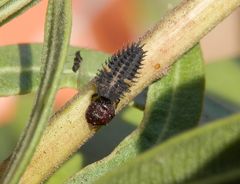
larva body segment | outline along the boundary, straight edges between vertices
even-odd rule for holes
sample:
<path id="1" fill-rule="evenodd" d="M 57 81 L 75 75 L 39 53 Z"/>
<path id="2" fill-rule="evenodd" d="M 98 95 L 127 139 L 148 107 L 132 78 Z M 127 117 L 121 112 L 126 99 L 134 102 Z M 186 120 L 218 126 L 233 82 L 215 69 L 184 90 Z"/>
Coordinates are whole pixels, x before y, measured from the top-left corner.
<path id="1" fill-rule="evenodd" d="M 99 96 L 102 96 L 106 98 L 111 100 L 114 104 L 115 103 L 123 96 L 125 92 L 129 91 L 129 86 L 130 88 L 131 83 L 134 83 L 134 79 L 136 79 L 138 72 L 139 69 L 142 64 L 142 61 L 144 57 L 145 52 L 143 51 L 142 46 L 138 43 L 133 43 L 133 44 L 123 49 L 110 57 L 103 68 L 99 73 L 95 79 L 96 80 L 97 92 Z"/>

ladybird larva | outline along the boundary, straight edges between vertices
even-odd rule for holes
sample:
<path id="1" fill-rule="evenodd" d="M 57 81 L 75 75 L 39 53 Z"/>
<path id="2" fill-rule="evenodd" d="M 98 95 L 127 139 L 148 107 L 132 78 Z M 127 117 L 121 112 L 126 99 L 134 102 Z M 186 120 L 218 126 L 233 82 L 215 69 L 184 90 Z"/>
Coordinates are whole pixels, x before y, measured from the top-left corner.
<path id="1" fill-rule="evenodd" d="M 129 91 L 129 87 L 131 87 L 136 81 L 138 71 L 141 67 L 143 59 L 145 55 L 145 51 L 143 50 L 143 46 L 138 43 L 133 43 L 110 57 L 94 80 L 97 90 L 97 98 L 91 102 L 86 112 L 86 116 L 87 122 L 93 125 L 106 125 L 114 117 L 115 113 L 115 108 L 121 97 L 124 96 L 124 93 Z"/>

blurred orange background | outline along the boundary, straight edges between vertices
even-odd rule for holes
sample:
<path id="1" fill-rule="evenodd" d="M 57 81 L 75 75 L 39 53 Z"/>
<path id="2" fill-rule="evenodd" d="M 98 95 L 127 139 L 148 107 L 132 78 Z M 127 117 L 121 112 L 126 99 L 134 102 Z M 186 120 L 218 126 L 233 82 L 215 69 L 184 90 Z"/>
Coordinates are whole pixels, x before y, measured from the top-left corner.
<path id="1" fill-rule="evenodd" d="M 73 24 L 71 38 L 71 45 L 96 49 L 111 53 L 115 51 L 123 45 L 124 43 L 129 42 L 137 38 L 140 33 L 141 35 L 146 28 L 142 28 L 141 18 L 144 16 L 144 12 L 139 11 L 138 0 L 73 0 Z M 26 43 L 43 42 L 43 34 L 45 17 L 47 5 L 47 0 L 43 0 L 35 6 L 5 25 L 0 28 L 0 46 L 21 43 Z M 239 56 L 240 50 L 240 40 L 239 36 L 240 30 L 239 22 L 240 16 L 240 11 L 239 9 L 218 26 L 201 41 L 203 52 L 206 62 L 213 61 L 222 58 L 234 57 Z M 9 122 L 16 112 L 16 107 L 17 97 L 2 97 L 0 100 L 0 123 Z M 54 108 L 57 109 L 76 93 L 76 90 L 70 89 L 63 89 L 58 92 Z"/>

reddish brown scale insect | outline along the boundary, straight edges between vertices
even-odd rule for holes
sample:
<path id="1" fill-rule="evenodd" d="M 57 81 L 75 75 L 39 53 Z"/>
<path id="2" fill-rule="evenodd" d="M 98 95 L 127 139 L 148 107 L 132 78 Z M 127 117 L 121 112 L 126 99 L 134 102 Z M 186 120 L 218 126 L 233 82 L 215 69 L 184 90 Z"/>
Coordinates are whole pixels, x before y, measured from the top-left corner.
<path id="1" fill-rule="evenodd" d="M 92 124 L 93 125 L 105 125 L 113 118 L 115 114 L 115 110 L 114 106 L 110 100 L 103 97 L 100 97 L 98 98 L 90 104 L 86 113 L 86 116 L 87 122 Z"/>
<path id="2" fill-rule="evenodd" d="M 96 85 L 97 91 L 97 97 L 89 106 L 87 110 L 86 115 L 87 122 L 93 125 L 106 125 L 114 117 L 115 113 L 115 108 L 121 97 L 123 97 L 125 93 L 129 91 L 129 87 L 133 85 L 136 81 L 138 71 L 141 67 L 143 59 L 145 55 L 145 52 L 142 47 L 144 47 L 138 43 L 133 43 L 133 44 L 113 55 L 112 55 L 103 68 L 95 78 L 94 81 Z"/>

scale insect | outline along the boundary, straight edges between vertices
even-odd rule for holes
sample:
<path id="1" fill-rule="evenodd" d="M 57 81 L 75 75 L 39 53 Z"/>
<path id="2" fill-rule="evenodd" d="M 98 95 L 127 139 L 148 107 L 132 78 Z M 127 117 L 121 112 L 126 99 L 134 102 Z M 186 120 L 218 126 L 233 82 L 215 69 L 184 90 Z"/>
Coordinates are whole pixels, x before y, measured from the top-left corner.
<path id="1" fill-rule="evenodd" d="M 102 69 L 93 80 L 96 86 L 97 92 L 96 96 L 91 103 L 88 108 L 86 112 L 86 116 L 87 122 L 93 125 L 105 125 L 110 122 L 110 121 L 115 115 L 115 109 L 121 97 L 123 97 L 125 93 L 130 91 L 129 89 L 136 81 L 138 72 L 141 67 L 144 57 L 146 52 L 143 50 L 143 46 L 139 43 L 134 43 L 112 55 L 106 62 Z"/>
<path id="2" fill-rule="evenodd" d="M 102 97 L 98 97 L 96 100 L 92 101 L 86 112 L 86 116 L 87 122 L 93 125 L 104 125 L 106 124 L 114 117 L 115 113 L 115 109 L 114 105 L 109 99 Z"/>

